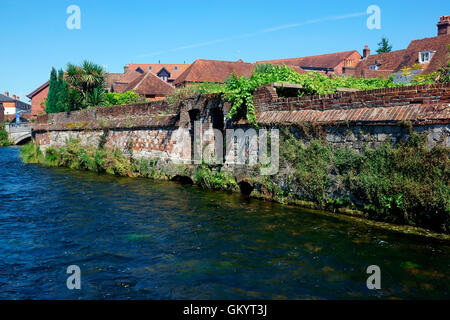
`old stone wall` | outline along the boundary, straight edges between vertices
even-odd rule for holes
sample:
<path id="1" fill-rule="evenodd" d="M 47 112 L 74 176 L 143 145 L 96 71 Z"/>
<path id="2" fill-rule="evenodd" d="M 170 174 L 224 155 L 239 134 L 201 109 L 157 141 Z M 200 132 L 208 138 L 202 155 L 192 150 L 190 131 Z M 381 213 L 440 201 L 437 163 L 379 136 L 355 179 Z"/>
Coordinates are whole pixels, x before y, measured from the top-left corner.
<path id="1" fill-rule="evenodd" d="M 257 118 L 260 128 L 281 128 L 287 126 L 292 128 L 291 132 L 306 143 L 312 138 L 320 138 L 337 147 L 345 146 L 359 151 L 365 145 L 376 147 L 388 139 L 393 143 L 408 140 L 411 129 L 427 135 L 427 143 L 429 147 L 439 144 L 450 147 L 450 84 L 437 84 L 365 91 L 353 93 L 348 92 L 310 97 L 279 99 L 274 88 L 269 86 L 259 88 L 255 91 L 254 98 L 257 111 Z M 91 145 L 98 146 L 103 139 L 108 147 L 116 147 L 126 153 L 131 149 L 136 157 L 150 158 L 154 157 L 178 159 L 188 163 L 193 157 L 193 138 L 195 129 L 194 122 L 200 120 L 202 133 L 203 145 L 214 143 L 214 136 L 206 133 L 216 128 L 225 138 L 227 129 L 248 128 L 248 124 L 244 121 L 233 123 L 225 118 L 230 106 L 217 95 L 211 95 L 187 99 L 174 106 L 162 101 L 150 103 L 83 110 L 69 113 L 50 114 L 38 117 L 33 133 L 35 139 L 44 149 L 49 146 L 61 147 L 71 138 L 80 140 L 83 145 Z"/>

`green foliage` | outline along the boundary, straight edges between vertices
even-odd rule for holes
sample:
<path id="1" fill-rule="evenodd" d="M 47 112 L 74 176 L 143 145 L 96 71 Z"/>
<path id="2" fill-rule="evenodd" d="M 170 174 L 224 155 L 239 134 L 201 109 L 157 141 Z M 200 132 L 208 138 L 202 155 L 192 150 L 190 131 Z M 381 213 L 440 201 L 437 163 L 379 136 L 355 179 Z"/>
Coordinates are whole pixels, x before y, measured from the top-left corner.
<path id="1" fill-rule="evenodd" d="M 11 141 L 9 140 L 8 133 L 2 128 L 0 128 L 0 147 L 10 146 L 11 145 Z"/>
<path id="2" fill-rule="evenodd" d="M 49 85 L 49 91 L 48 96 L 45 103 L 46 104 L 45 111 L 48 113 L 54 113 L 59 112 L 70 111 L 69 92 L 68 85 L 64 78 L 64 70 L 59 70 L 58 74 L 55 69 L 52 68 Z"/>
<path id="3" fill-rule="evenodd" d="M 206 94 L 223 93 L 224 89 L 224 85 L 220 84 L 212 83 L 201 83 L 197 84 L 194 84 L 179 88 L 176 89 L 172 94 L 167 97 L 167 102 L 172 105 L 177 105 L 180 101 L 197 96 L 201 94 Z"/>
<path id="4" fill-rule="evenodd" d="M 122 93 L 118 93 L 108 92 L 106 95 L 106 106 L 124 105 L 136 103 L 143 101 L 143 100 L 137 93 L 132 90 Z"/>
<path id="5" fill-rule="evenodd" d="M 47 148 L 44 157 L 38 145 L 34 143 L 28 144 L 21 148 L 21 154 L 22 160 L 26 163 L 39 163 L 52 166 L 61 166 L 73 169 L 87 170 L 100 173 L 106 173 L 121 176 L 136 176 L 138 172 L 131 159 L 127 158 L 117 149 L 112 150 L 108 149 L 82 146 L 78 140 L 71 139 L 66 142 L 66 146 L 58 149 L 51 147 Z"/>
<path id="6" fill-rule="evenodd" d="M 378 48 L 376 51 L 378 54 L 390 52 L 392 51 L 392 45 L 391 45 L 386 37 L 382 37 L 381 41 L 378 44 Z"/>
<path id="7" fill-rule="evenodd" d="M 46 102 L 45 112 L 50 113 L 78 110 L 98 106 L 106 105 L 106 95 L 105 91 L 106 79 L 106 75 L 102 67 L 93 63 L 85 60 L 81 66 L 77 66 L 72 64 L 68 64 L 66 72 L 61 70 L 57 73 L 53 67 L 50 75 L 49 92 Z"/>
<path id="8" fill-rule="evenodd" d="M 324 209 L 330 201 L 327 197 L 334 188 L 342 194 L 331 202 L 351 203 L 374 218 L 395 222 L 426 227 L 432 229 L 448 232 L 450 228 L 450 185 L 449 148 L 438 146 L 428 149 L 425 145 L 425 137 L 412 132 L 409 141 L 393 146 L 389 141 L 375 149 L 365 148 L 361 154 L 347 148 L 335 149 L 321 141 L 313 139 L 309 145 L 305 146 L 288 131 L 284 130 L 282 135 L 280 155 L 282 159 L 291 165 L 295 171 L 292 177 L 301 189 L 301 194 L 305 196 L 307 200 L 313 201 Z"/>
<path id="9" fill-rule="evenodd" d="M 36 164 L 37 163 L 41 163 L 43 160 L 43 155 L 40 149 L 39 145 L 33 142 L 30 142 L 22 147 L 20 150 L 20 155 L 23 162 L 28 163 L 32 163 Z"/>
<path id="10" fill-rule="evenodd" d="M 195 183 L 200 186 L 207 189 L 228 191 L 237 190 L 238 187 L 236 181 L 233 177 L 229 176 L 217 171 L 213 171 L 210 166 L 206 165 L 207 164 L 203 164 L 197 168 L 195 174 Z"/>
<path id="11" fill-rule="evenodd" d="M 253 99 L 253 92 L 258 87 L 276 82 L 299 84 L 303 87 L 299 92 L 299 96 L 322 94 L 328 94 L 336 92 L 339 87 L 348 88 L 354 88 L 362 90 L 367 90 L 379 88 L 385 88 L 397 86 L 393 82 L 392 78 L 386 79 L 369 79 L 349 77 L 342 77 L 334 76 L 330 78 L 326 75 L 314 72 L 310 73 L 300 74 L 288 66 L 282 65 L 275 66 L 270 64 L 267 64 L 258 66 L 249 78 L 243 76 L 239 77 L 235 74 L 226 81 L 224 89 L 224 97 L 231 103 L 232 107 L 228 115 L 229 118 L 236 119 L 245 117 L 251 124 L 256 124 L 256 117 Z"/>
<path id="12" fill-rule="evenodd" d="M 106 73 L 102 67 L 89 61 L 84 61 L 80 67 L 69 63 L 66 72 L 66 80 L 68 84 L 70 95 L 70 100 L 71 110 L 75 110 L 104 105 L 106 101 L 105 87 L 106 83 Z"/>

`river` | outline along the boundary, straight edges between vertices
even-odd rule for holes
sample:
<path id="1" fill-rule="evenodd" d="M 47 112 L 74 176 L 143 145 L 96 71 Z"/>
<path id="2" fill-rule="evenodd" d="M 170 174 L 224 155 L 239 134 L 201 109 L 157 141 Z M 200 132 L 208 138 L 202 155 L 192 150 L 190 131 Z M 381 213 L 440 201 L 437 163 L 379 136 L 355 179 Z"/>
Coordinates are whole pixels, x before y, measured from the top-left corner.
<path id="1" fill-rule="evenodd" d="M 0 148 L 0 299 L 395 299 L 450 299 L 450 246 L 448 242 L 383 230 L 363 224 L 287 206 L 246 198 L 242 195 L 207 191 L 196 187 L 137 178 L 127 178 L 25 164 L 20 161 L 18 147 Z M 369 290 L 366 285 L 368 265 L 379 265 L 381 272 L 381 290 Z M 66 268 L 75 264 L 81 269 L 81 290 L 68 290 Z"/>

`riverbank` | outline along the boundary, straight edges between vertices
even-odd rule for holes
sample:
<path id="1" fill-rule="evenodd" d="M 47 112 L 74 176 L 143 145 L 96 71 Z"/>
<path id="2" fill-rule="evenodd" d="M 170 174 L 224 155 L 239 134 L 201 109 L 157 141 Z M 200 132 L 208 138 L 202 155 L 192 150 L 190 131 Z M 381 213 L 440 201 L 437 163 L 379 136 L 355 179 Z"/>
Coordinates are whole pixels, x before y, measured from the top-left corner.
<path id="1" fill-rule="evenodd" d="M 21 149 L 21 155 L 24 162 L 78 169 L 121 176 L 150 178 L 160 180 L 173 180 L 197 185 L 205 189 L 246 193 L 251 197 L 323 211 L 336 215 L 347 215 L 356 221 L 368 223 L 381 228 L 430 237 L 449 240 L 448 228 L 449 214 L 448 204 L 449 184 L 448 149 L 443 147 L 426 148 L 419 136 L 414 136 L 406 143 L 393 147 L 387 144 L 381 149 L 368 149 L 362 154 L 357 154 L 345 149 L 334 150 L 316 141 L 307 146 L 298 145 L 283 139 L 289 139 L 289 135 L 282 134 L 282 150 L 280 156 L 284 165 L 283 174 L 272 177 L 259 175 L 255 172 L 247 172 L 245 181 L 239 179 L 238 173 L 229 168 L 205 165 L 189 165 L 175 164 L 158 160 L 134 159 L 131 147 L 130 153 L 126 155 L 117 149 L 83 146 L 75 139 L 70 140 L 65 147 L 59 148 L 47 147 L 44 154 L 36 143 L 27 145 Z M 357 199 L 358 191 L 368 199 L 366 203 L 361 205 L 350 199 Z M 338 191 L 340 196 L 333 199 L 326 197 L 331 193 L 336 195 Z M 421 226 L 427 222 L 426 226 L 434 226 L 435 230 Z M 286 166 L 293 168 L 286 175 Z M 440 232 L 436 232 L 436 226 L 441 226 Z M 429 209 L 424 207 L 430 203 Z"/>

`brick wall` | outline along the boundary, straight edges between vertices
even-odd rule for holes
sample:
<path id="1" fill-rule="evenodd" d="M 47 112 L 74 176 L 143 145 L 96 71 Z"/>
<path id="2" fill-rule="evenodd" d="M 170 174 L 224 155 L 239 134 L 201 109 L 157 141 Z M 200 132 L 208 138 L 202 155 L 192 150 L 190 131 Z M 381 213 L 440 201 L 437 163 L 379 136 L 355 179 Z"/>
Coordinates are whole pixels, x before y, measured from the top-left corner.
<path id="1" fill-rule="evenodd" d="M 31 99 L 31 113 L 32 115 L 36 115 L 44 113 L 45 106 L 43 103 L 47 97 L 49 92 L 49 88 L 48 86 L 45 88 L 36 95 Z"/>
<path id="2" fill-rule="evenodd" d="M 258 112 L 267 111 L 289 111 L 306 109 L 323 111 L 326 110 L 335 110 L 402 106 L 413 106 L 423 104 L 427 105 L 444 104 L 450 103 L 450 83 L 441 83 L 443 84 L 423 85 L 391 88 L 362 91 L 352 93 L 348 92 L 341 92 L 325 95 L 285 98 L 278 98 L 275 88 L 268 86 L 261 87 L 255 90 L 254 97 L 255 106 Z"/>
<path id="3" fill-rule="evenodd" d="M 374 147 L 389 139 L 393 142 L 402 141 L 409 138 L 409 130 L 404 121 L 410 121 L 417 132 L 426 132 L 428 145 L 442 144 L 450 147 L 450 129 L 449 84 L 433 85 L 374 90 L 354 93 L 341 93 L 309 97 L 280 99 L 273 87 L 267 86 L 259 88 L 255 91 L 254 98 L 257 109 L 257 120 L 262 128 L 275 128 L 295 124 L 301 128 L 305 123 L 311 127 L 321 125 L 321 137 L 333 145 L 349 147 L 359 151 L 365 143 Z M 51 114 L 39 116 L 34 124 L 33 138 L 44 148 L 48 146 L 63 146 L 69 138 L 79 139 L 83 144 L 97 146 L 102 135 L 106 135 L 106 146 L 117 147 L 126 153 L 132 141 L 133 153 L 137 158 L 162 158 L 191 159 L 191 136 L 194 132 L 192 115 L 196 113 L 202 124 L 203 133 L 214 128 L 224 131 L 226 128 L 249 127 L 245 122 L 233 123 L 227 121 L 226 116 L 229 106 L 218 95 L 196 97 L 184 100 L 178 106 L 170 106 L 164 101 L 132 105 L 90 109 L 66 113 Z M 203 137 L 203 144 L 214 144 L 214 137 L 210 134 Z M 293 134 L 307 143 L 312 136 L 302 135 L 301 130 Z"/>

